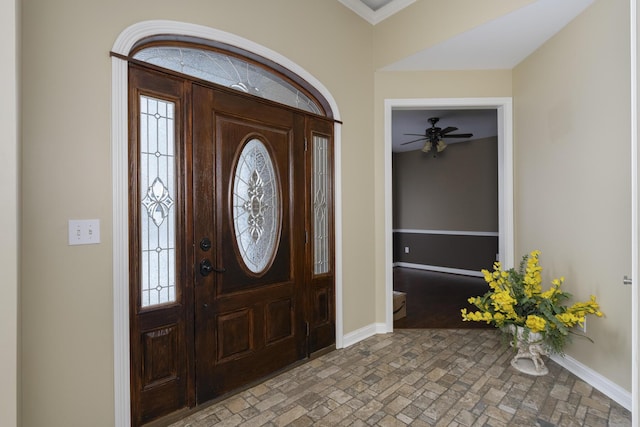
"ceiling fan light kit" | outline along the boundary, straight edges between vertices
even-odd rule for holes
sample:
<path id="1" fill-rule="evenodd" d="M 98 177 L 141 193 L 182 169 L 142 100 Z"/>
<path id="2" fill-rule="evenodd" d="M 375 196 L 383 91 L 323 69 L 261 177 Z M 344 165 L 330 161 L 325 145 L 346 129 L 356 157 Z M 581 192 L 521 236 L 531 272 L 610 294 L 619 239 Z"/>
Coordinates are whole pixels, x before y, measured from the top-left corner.
<path id="1" fill-rule="evenodd" d="M 448 127 L 444 129 L 436 126 L 436 124 L 440 119 L 438 117 L 434 117 L 427 119 L 431 124 L 431 128 L 427 128 L 424 135 L 414 134 L 406 134 L 404 135 L 421 136 L 420 138 L 400 144 L 404 145 L 420 141 L 426 141 L 422 149 L 422 151 L 426 153 L 430 151 L 435 144 L 436 152 L 438 153 L 442 152 L 447 146 L 443 139 L 446 138 L 470 138 L 474 135 L 470 133 L 464 134 L 453 134 L 449 133 L 459 129 L 455 127 Z"/>

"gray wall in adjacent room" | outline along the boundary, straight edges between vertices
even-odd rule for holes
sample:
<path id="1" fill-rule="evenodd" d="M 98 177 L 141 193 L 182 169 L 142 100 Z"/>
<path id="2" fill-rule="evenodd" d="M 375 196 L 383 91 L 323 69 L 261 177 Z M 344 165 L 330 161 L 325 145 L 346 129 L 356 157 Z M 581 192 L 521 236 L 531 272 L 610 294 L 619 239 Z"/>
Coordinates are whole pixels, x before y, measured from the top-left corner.
<path id="1" fill-rule="evenodd" d="M 474 234 L 498 232 L 498 165 L 497 136 L 448 145 L 446 150 L 434 157 L 431 153 L 424 153 L 420 150 L 393 154 L 393 215 L 394 237 L 394 262 L 469 270 L 491 267 L 496 258 L 499 237 Z M 407 233 L 397 230 L 429 231 L 426 233 Z M 446 234 L 453 231 L 464 234 Z M 405 253 L 405 247 L 409 247 L 409 254 Z M 470 232 L 467 237 L 463 232 Z"/>

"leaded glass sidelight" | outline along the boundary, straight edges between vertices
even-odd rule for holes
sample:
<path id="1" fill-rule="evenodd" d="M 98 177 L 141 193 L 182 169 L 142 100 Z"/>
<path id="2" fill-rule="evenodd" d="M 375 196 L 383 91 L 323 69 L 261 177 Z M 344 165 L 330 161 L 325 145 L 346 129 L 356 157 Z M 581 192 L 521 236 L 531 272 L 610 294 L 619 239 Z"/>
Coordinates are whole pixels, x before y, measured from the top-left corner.
<path id="1" fill-rule="evenodd" d="M 175 103 L 140 95 L 140 132 L 140 199 L 141 295 L 141 306 L 145 307 L 173 302 L 176 300 L 175 258 L 176 218 L 174 205 L 175 195 L 175 156 L 174 151 L 175 137 Z"/>
<path id="2" fill-rule="evenodd" d="M 313 135 L 313 163 L 312 180 L 313 202 L 313 256 L 314 274 L 321 274 L 328 273 L 330 268 L 330 255 L 329 244 L 330 246 L 328 200 L 330 176 L 328 147 L 329 141 L 326 136 Z"/>
<path id="3" fill-rule="evenodd" d="M 203 49 L 173 46 L 155 46 L 142 49 L 134 54 L 134 58 L 148 63 L 234 89 L 316 114 L 324 114 L 316 102 L 292 84 L 274 72 L 258 66 L 251 62 L 226 53 Z"/>
<path id="4" fill-rule="evenodd" d="M 233 185 L 233 217 L 236 241 L 243 261 L 246 266 L 251 272 L 259 274 L 266 270 L 274 256 L 277 246 L 281 224 L 281 211 L 277 178 L 271 158 L 265 145 L 259 139 L 252 139 L 243 148 L 238 159 Z"/>

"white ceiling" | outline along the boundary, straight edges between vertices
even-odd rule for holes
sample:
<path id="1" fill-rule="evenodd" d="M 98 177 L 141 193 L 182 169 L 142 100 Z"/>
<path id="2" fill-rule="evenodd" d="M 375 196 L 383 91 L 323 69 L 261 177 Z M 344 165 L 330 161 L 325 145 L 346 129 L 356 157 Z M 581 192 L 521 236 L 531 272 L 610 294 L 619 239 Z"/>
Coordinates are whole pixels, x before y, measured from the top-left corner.
<path id="1" fill-rule="evenodd" d="M 374 11 L 376 11 L 381 8 L 393 2 L 395 0 L 361 0 L 364 4 Z"/>
<path id="2" fill-rule="evenodd" d="M 341 3 L 349 8 L 373 25 L 375 25 L 385 19 L 415 2 L 417 0 L 337 0 Z"/>
<path id="3" fill-rule="evenodd" d="M 595 0 L 537 0 L 513 12 L 499 17 L 436 45 L 427 47 L 423 50 L 382 68 L 389 71 L 412 70 L 492 69 L 511 69 L 534 51 L 566 25 L 591 4 Z M 412 4 L 417 0 L 337 0 L 373 25 L 380 22 Z"/>
<path id="4" fill-rule="evenodd" d="M 536 50 L 589 6 L 595 0 L 538 0 L 513 12 L 495 19 L 436 45 L 432 46 L 387 66 L 382 69 L 392 71 L 411 70 L 452 70 L 475 69 L 511 69 Z"/>
<path id="5" fill-rule="evenodd" d="M 491 69 L 512 69 L 559 31 L 590 5 L 595 0 L 537 0 L 521 8 L 481 25 L 384 67 L 383 71 Z M 430 117 L 440 117 L 439 127 L 453 126 L 459 128 L 458 133 L 474 133 L 472 140 L 497 135 L 496 110 L 394 110 L 392 116 L 392 139 L 394 152 L 421 149 L 422 145 L 418 142 L 402 146 L 402 143 L 417 138 L 404 135 L 406 133 L 423 133 L 430 123 L 426 120 Z M 378 23 L 415 2 L 415 0 L 338 0 L 373 25 Z M 448 143 L 461 142 L 455 139 L 446 139 Z"/>

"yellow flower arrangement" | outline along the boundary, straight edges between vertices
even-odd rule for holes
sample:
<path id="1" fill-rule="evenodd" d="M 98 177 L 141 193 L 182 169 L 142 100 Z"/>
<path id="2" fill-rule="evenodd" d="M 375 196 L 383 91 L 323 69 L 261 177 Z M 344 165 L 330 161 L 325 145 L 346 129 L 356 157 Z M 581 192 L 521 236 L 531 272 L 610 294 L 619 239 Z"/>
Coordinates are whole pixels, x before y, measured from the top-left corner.
<path id="1" fill-rule="evenodd" d="M 493 271 L 482 270 L 484 278 L 491 289 L 483 296 L 469 298 L 469 302 L 479 309 L 469 313 L 466 308 L 461 310 L 463 321 L 483 321 L 506 330 L 508 325 L 525 327 L 531 332 L 542 334 L 544 342 L 549 351 L 561 354 L 571 334 L 576 334 L 570 329 L 577 325 L 582 326 L 587 315 L 592 314 L 598 317 L 604 316 L 594 295 L 586 302 L 577 302 L 570 306 L 563 305 L 563 301 L 571 298 L 571 294 L 560 290 L 565 278 L 554 279 L 550 288 L 542 292 L 542 268 L 539 264 L 540 251 L 536 250 L 524 256 L 518 270 L 514 269 L 503 270 L 499 262 L 494 263 Z"/>

